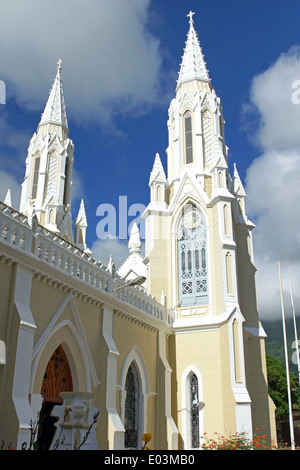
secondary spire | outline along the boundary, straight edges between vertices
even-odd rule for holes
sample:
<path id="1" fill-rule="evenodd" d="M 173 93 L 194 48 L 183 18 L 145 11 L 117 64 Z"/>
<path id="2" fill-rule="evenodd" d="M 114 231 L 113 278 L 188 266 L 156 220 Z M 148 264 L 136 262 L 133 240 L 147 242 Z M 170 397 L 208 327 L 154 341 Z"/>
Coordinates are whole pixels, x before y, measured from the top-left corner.
<path id="1" fill-rule="evenodd" d="M 194 28 L 194 22 L 193 17 L 195 13 L 190 11 L 187 17 L 189 17 L 189 24 L 190 26 L 185 47 L 180 70 L 179 75 L 177 88 L 184 82 L 195 80 L 199 80 L 210 81 L 208 72 L 198 37 L 196 32 Z"/>

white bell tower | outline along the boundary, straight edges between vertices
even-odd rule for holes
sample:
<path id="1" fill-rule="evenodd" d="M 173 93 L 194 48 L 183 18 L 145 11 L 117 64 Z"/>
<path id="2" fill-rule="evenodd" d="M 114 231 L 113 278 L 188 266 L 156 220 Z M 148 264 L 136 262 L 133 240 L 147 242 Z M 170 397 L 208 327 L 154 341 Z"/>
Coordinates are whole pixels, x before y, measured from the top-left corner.
<path id="1" fill-rule="evenodd" d="M 73 155 L 74 149 L 73 143 L 68 137 L 68 125 L 66 113 L 61 75 L 61 69 L 62 59 L 57 62 L 57 73 L 47 102 L 36 132 L 31 139 L 27 153 L 25 177 L 22 186 L 20 205 L 20 211 L 30 218 L 35 213 L 40 224 L 71 242 L 74 242 L 72 227 L 71 204 Z"/>
<path id="2" fill-rule="evenodd" d="M 231 179 L 228 169 L 228 150 L 225 144 L 223 112 L 220 99 L 213 88 L 200 43 L 194 27 L 193 13 L 189 12 L 189 28 L 177 82 L 175 95 L 170 104 L 168 122 L 167 175 L 165 175 L 160 156 L 156 155 L 149 182 L 150 192 L 150 202 L 144 214 L 146 221 L 146 255 L 145 262 L 148 272 L 148 290 L 158 298 L 163 287 L 170 307 L 184 308 L 212 315 L 225 309 L 231 310 L 238 302 L 235 256 L 236 248 L 232 226 L 232 204 L 235 198 L 231 190 Z M 217 297 L 222 300 L 218 306 L 215 300 L 216 288 L 219 293 Z M 228 293 L 226 286 L 230 276 L 230 288 Z M 216 280 L 216 273 L 221 276 Z"/>
<path id="3" fill-rule="evenodd" d="M 246 194 L 236 167 L 231 177 L 228 167 L 228 150 L 225 144 L 223 113 L 220 100 L 212 85 L 193 22 L 193 13 L 189 12 L 189 29 L 183 55 L 174 98 L 170 103 L 168 121 L 167 171 L 165 176 L 161 159 L 156 156 L 149 182 L 150 192 L 150 201 L 144 213 L 146 232 L 145 264 L 147 271 L 147 291 L 163 303 L 176 311 L 174 342 L 170 344 L 169 359 L 177 394 L 174 409 L 178 409 L 177 420 L 185 449 L 199 448 L 202 432 L 215 432 L 216 423 L 223 423 L 227 433 L 230 427 L 234 432 L 244 432 L 251 438 L 253 423 L 262 419 L 261 396 L 267 401 L 267 389 L 262 370 L 265 366 L 263 335 L 256 306 L 255 273 L 251 233 L 254 225 L 248 220 L 245 205 Z M 266 423 L 269 418 L 268 410 L 265 415 Z M 230 407 L 232 418 L 228 421 Z"/>

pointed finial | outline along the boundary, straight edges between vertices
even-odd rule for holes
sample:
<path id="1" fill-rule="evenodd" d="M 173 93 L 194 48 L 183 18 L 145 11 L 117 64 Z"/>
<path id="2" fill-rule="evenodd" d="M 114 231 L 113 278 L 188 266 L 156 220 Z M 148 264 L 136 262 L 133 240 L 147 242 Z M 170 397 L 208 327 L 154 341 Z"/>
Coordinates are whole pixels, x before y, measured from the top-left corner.
<path id="1" fill-rule="evenodd" d="M 107 270 L 111 275 L 114 279 L 115 273 L 115 264 L 114 264 L 112 255 L 110 254 L 109 262 L 108 263 Z"/>
<path id="2" fill-rule="evenodd" d="M 233 185 L 233 192 L 235 195 L 242 196 L 246 196 L 246 193 L 243 185 L 238 172 L 236 163 L 234 163 L 233 166 L 234 166 Z"/>
<path id="3" fill-rule="evenodd" d="M 188 15 L 186 16 L 190 18 L 189 21 L 190 25 L 192 25 L 194 21 L 193 20 L 193 15 L 196 13 L 191 11 L 190 11 Z"/>
<path id="4" fill-rule="evenodd" d="M 140 234 L 138 226 L 136 222 L 137 221 L 134 221 L 131 230 L 130 237 L 128 245 L 129 251 L 131 253 L 140 253 L 141 251 L 141 245 Z"/>
<path id="5" fill-rule="evenodd" d="M 10 207 L 12 207 L 11 197 L 11 193 L 10 189 L 8 189 L 4 200 L 4 204 L 5 204 Z"/>
<path id="6" fill-rule="evenodd" d="M 165 288 L 162 288 L 161 299 L 161 304 L 166 307 L 167 301 L 166 295 L 164 289 Z"/>
<path id="7" fill-rule="evenodd" d="M 87 221 L 85 209 L 84 202 L 82 198 L 81 201 L 78 213 L 75 224 L 78 225 L 87 226 Z"/>
<path id="8" fill-rule="evenodd" d="M 157 168 L 161 169 L 162 167 L 162 165 L 159 153 L 156 153 L 154 163 L 153 168 Z"/>

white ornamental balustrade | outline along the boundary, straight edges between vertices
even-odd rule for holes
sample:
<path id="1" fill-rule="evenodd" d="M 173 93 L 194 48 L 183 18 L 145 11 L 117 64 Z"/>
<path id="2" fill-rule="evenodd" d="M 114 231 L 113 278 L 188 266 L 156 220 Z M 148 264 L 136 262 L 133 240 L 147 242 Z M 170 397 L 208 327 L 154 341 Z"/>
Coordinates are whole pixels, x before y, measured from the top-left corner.
<path id="1" fill-rule="evenodd" d="M 4 204 L 0 202 L 0 243 L 12 246 L 35 257 L 40 261 L 48 265 L 69 277 L 76 279 L 83 283 L 127 304 L 150 316 L 172 325 L 175 318 L 175 313 L 156 301 L 154 297 L 145 292 L 144 288 L 140 286 L 126 286 L 126 282 L 118 276 L 113 277 L 101 263 L 82 251 L 78 248 L 56 234 L 39 225 L 36 220 L 32 220 L 30 227 L 27 217 Z"/>
<path id="2" fill-rule="evenodd" d="M 145 313 L 149 315 L 165 322 L 171 325 L 174 323 L 175 317 L 175 312 L 158 303 L 154 297 L 146 293 L 142 287 L 138 286 L 130 286 L 126 287 L 126 285 L 123 280 L 123 283 L 116 279 L 115 282 L 115 294 L 117 298 L 129 304 L 134 306 Z"/>
<path id="3" fill-rule="evenodd" d="M 75 246 L 60 238 L 50 232 L 45 230 L 43 227 L 39 227 L 36 237 L 35 244 L 35 250 L 34 254 L 41 260 L 65 273 L 66 274 L 83 282 L 94 288 L 107 292 L 109 292 L 109 287 L 113 281 L 109 273 L 107 273 L 99 262 L 84 253 Z"/>
<path id="4" fill-rule="evenodd" d="M 5 203 L 0 203 L 1 216 L 0 221 L 0 241 L 8 245 L 11 245 L 19 249 L 25 250 L 29 250 L 31 246 L 31 238 L 32 240 L 31 230 L 28 224 L 28 221 L 26 217 L 17 211 L 15 211 L 4 204 Z"/>

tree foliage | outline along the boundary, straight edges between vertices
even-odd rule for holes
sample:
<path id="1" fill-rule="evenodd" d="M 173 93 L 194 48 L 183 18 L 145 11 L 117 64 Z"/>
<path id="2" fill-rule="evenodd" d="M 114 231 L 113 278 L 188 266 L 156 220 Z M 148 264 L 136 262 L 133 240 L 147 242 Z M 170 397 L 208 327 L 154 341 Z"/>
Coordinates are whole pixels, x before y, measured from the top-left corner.
<path id="1" fill-rule="evenodd" d="M 286 370 L 282 362 L 278 359 L 268 354 L 266 356 L 267 361 L 268 381 L 269 394 L 273 401 L 276 407 L 276 418 L 279 418 L 289 413 L 288 396 L 287 383 Z M 290 373 L 290 381 L 292 401 L 293 406 L 300 404 L 300 400 L 299 385 L 294 373 Z"/>

